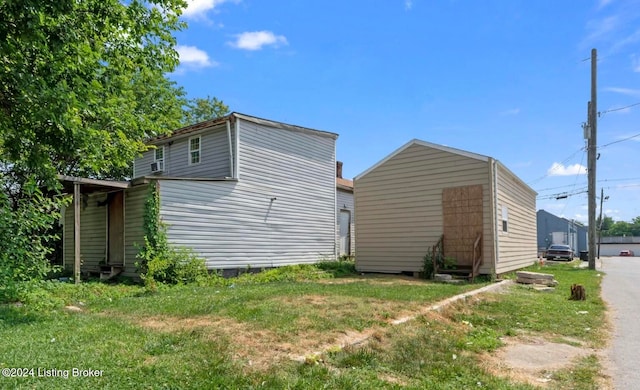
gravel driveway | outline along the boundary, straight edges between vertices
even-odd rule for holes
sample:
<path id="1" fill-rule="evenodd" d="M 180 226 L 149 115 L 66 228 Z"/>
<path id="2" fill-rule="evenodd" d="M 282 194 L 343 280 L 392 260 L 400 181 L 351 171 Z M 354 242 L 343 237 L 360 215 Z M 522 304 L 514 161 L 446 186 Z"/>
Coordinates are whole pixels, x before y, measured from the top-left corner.
<path id="1" fill-rule="evenodd" d="M 597 264 L 599 269 L 606 273 L 602 283 L 602 296 L 609 306 L 609 317 L 613 326 L 613 335 L 608 353 L 611 364 L 611 373 L 616 389 L 624 390 L 629 389 L 640 389 L 640 257 L 602 257 Z"/>

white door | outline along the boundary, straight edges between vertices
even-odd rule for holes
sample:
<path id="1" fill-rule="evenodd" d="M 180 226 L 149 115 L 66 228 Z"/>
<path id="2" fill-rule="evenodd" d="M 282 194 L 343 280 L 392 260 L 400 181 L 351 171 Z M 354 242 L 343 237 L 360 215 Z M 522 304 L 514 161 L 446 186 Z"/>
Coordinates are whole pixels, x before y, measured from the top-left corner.
<path id="1" fill-rule="evenodd" d="M 350 255 L 350 210 L 341 210 L 339 217 L 339 255 Z"/>

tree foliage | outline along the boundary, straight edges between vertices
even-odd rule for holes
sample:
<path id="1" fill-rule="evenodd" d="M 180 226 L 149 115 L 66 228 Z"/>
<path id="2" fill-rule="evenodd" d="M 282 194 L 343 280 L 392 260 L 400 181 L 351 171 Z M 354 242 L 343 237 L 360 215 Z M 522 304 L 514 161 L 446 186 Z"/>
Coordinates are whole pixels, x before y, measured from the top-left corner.
<path id="1" fill-rule="evenodd" d="M 129 175 L 131 161 L 145 149 L 144 139 L 171 131 L 182 124 L 184 107 L 187 103 L 184 91 L 165 76 L 179 64 L 173 33 L 186 27 L 178 17 L 186 4 L 183 0 L 63 0 L 55 1 L 29 0 L 7 0 L 0 2 L 0 132 L 0 266 L 0 284 L 9 279 L 18 281 L 41 277 L 48 269 L 46 259 L 55 236 L 51 231 L 61 206 L 56 198 L 57 174 L 108 179 L 122 179 Z"/>
<path id="2" fill-rule="evenodd" d="M 136 155 L 144 149 L 143 139 L 178 127 L 184 102 L 183 91 L 165 77 L 178 63 L 173 32 L 185 26 L 177 17 L 185 3 L 180 0 L 154 0 L 148 1 L 92 0 L 47 2 L 38 0 L 10 1 L 0 3 L 0 94 L 0 126 L 2 133 L 0 144 L 0 159 L 16 180 L 23 181 L 31 175 L 50 185 L 55 184 L 56 173 L 103 178 L 120 178 Z"/>
<path id="3" fill-rule="evenodd" d="M 215 97 L 212 98 L 208 96 L 205 98 L 196 98 L 188 100 L 184 112 L 182 121 L 182 125 L 185 126 L 221 117 L 225 115 L 229 112 L 229 107 Z"/>
<path id="4" fill-rule="evenodd" d="M 50 233 L 50 227 L 60 216 L 55 201 L 44 196 L 34 181 L 30 181 L 24 185 L 24 191 L 29 195 L 21 198 L 14 207 L 4 192 L 0 192 L 0 302 L 19 299 L 23 282 L 32 282 L 45 276 L 50 270 L 47 255 L 52 251 L 50 243 L 58 237 Z"/>
<path id="5" fill-rule="evenodd" d="M 603 236 L 640 236 L 640 216 L 633 218 L 631 222 L 621 221 L 615 221 L 610 217 L 604 216 L 602 220 L 602 224 L 601 228 Z M 600 226 L 600 222 L 598 219 L 598 226 Z"/>

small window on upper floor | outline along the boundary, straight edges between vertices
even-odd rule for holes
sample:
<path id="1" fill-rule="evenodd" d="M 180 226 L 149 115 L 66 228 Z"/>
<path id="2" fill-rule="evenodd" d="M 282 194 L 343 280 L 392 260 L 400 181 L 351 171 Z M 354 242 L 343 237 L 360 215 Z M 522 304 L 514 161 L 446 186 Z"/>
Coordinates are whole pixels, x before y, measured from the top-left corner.
<path id="1" fill-rule="evenodd" d="M 502 231 L 504 232 L 508 232 L 508 210 L 507 206 L 502 206 Z"/>
<path id="2" fill-rule="evenodd" d="M 154 151 L 154 162 L 158 164 L 155 165 L 156 171 L 160 171 L 164 170 L 164 146 L 158 146 Z"/>
<path id="3" fill-rule="evenodd" d="M 189 165 L 198 164 L 201 160 L 201 136 L 197 136 L 189 138 Z"/>

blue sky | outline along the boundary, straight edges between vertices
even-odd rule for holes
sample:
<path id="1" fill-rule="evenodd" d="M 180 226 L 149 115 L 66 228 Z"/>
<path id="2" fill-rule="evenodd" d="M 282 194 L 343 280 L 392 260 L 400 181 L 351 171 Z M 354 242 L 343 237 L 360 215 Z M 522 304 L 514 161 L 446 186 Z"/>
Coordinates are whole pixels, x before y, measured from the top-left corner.
<path id="1" fill-rule="evenodd" d="M 640 94 L 640 0 L 551 1 L 543 0 L 428 1 L 424 0 L 328 1 L 189 0 L 183 16 L 189 27 L 176 35 L 181 64 L 170 77 L 186 89 L 189 97 L 214 96 L 224 101 L 234 111 L 340 134 L 337 143 L 337 158 L 344 162 L 344 177 L 353 178 L 413 138 L 492 156 L 503 163 L 539 193 L 536 207 L 573 220 L 587 221 L 587 160 L 582 128 L 590 95 L 590 49 L 598 49 L 598 140 L 600 156 L 597 169 L 598 193 L 603 186 L 607 199 L 603 212 L 617 220 L 629 220 L 640 215 L 640 135 L 640 120 Z M 567 199 L 554 199 L 566 193 Z"/>

